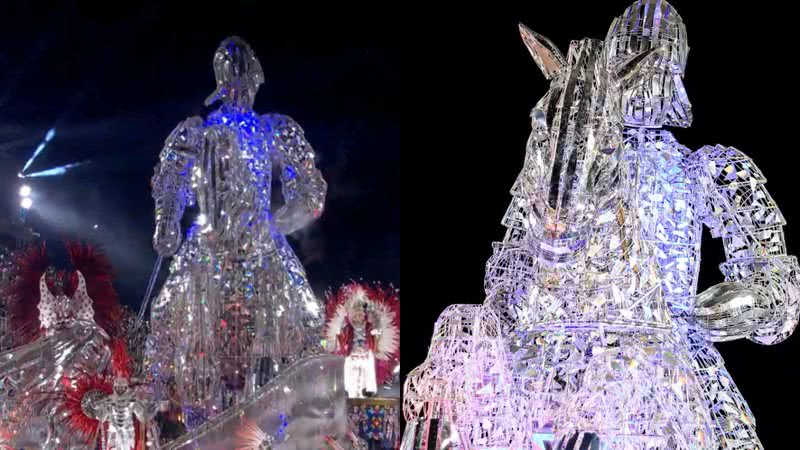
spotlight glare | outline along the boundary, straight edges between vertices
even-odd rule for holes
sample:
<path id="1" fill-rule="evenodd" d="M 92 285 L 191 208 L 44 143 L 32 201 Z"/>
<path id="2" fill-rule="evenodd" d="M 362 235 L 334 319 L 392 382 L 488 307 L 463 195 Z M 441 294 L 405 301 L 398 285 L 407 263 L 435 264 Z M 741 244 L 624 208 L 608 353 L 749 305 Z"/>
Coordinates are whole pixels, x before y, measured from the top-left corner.
<path id="1" fill-rule="evenodd" d="M 26 197 L 30 197 L 32 190 L 30 186 L 28 185 L 22 185 L 19 190 L 19 195 L 24 198 Z"/>
<path id="2" fill-rule="evenodd" d="M 32 199 L 29 197 L 23 197 L 20 203 L 21 208 L 26 209 L 26 210 L 31 208 L 33 203 Z"/>

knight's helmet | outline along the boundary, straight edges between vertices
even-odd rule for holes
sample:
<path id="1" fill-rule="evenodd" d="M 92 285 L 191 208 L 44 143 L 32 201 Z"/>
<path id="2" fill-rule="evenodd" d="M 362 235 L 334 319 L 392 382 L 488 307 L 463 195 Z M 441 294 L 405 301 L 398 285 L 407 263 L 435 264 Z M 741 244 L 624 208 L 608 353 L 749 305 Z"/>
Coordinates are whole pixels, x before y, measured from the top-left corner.
<path id="1" fill-rule="evenodd" d="M 638 0 L 612 22 L 605 43 L 609 63 L 613 65 L 622 63 L 631 57 L 651 48 L 662 47 L 663 59 L 652 75 L 641 83 L 626 90 L 623 95 L 623 111 L 626 126 L 656 128 L 667 126 L 688 127 L 692 120 L 691 106 L 682 82 L 689 50 L 685 25 L 675 9 L 665 0 Z"/>
<path id="2" fill-rule="evenodd" d="M 242 39 L 236 36 L 231 36 L 222 41 L 214 54 L 213 65 L 217 86 L 214 92 L 206 99 L 205 104 L 209 105 L 218 100 L 224 103 L 247 107 L 252 107 L 254 99 L 259 87 L 264 81 L 264 75 L 261 65 L 251 47 Z"/>

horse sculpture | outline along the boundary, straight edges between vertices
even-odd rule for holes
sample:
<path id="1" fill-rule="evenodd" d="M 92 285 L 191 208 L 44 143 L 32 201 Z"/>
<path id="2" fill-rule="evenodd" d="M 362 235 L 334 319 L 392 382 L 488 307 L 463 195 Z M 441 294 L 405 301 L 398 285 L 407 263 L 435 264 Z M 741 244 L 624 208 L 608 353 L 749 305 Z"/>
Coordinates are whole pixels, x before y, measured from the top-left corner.
<path id="1" fill-rule="evenodd" d="M 604 42 L 590 39 L 572 41 L 566 59 L 551 42 L 521 24 L 521 37 L 550 84 L 550 89 L 531 112 L 532 124 L 524 166 L 511 192 L 515 196 L 504 219 L 508 233 L 487 264 L 485 304 L 478 308 L 491 310 L 505 341 L 504 349 L 485 356 L 511 378 L 511 392 L 504 392 L 495 382 L 495 403 L 486 409 L 486 399 L 469 392 L 468 382 L 449 383 L 428 368 L 412 373 L 407 381 L 406 414 L 421 438 L 403 440 L 407 448 L 416 448 L 436 433 L 430 431 L 430 418 L 423 413 L 431 402 L 430 385 L 449 386 L 448 398 L 437 403 L 456 406 L 449 417 L 442 407 L 436 420 L 456 423 L 464 448 L 595 448 L 648 450 L 652 449 L 716 449 L 710 418 L 687 351 L 672 335 L 672 319 L 662 293 L 660 273 L 654 261 L 655 248 L 640 237 L 636 190 L 632 188 L 638 176 L 627 162 L 623 144 L 622 92 L 646 78 L 662 64 L 663 52 L 656 48 L 635 54 L 620 64 L 608 64 Z M 486 363 L 466 356 L 455 363 L 464 367 L 449 373 L 475 373 L 469 366 Z M 439 357 L 432 347 L 424 368 Z M 493 343 L 494 335 L 472 337 Z"/>

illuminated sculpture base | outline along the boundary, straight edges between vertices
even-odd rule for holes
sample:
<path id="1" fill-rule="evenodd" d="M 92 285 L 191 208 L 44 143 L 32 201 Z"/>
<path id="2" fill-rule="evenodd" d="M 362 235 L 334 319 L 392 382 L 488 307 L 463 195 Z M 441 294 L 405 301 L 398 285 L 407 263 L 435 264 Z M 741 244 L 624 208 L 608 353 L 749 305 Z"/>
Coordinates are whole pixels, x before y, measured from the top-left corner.
<path id="1" fill-rule="evenodd" d="M 332 355 L 322 355 L 298 361 L 262 387 L 249 399 L 228 410 L 166 446 L 162 450 L 195 449 L 199 448 L 257 450 L 268 440 L 274 441 L 274 448 L 284 450 L 304 450 L 321 447 L 326 435 L 345 436 L 347 432 L 346 395 L 344 388 L 344 357 Z"/>

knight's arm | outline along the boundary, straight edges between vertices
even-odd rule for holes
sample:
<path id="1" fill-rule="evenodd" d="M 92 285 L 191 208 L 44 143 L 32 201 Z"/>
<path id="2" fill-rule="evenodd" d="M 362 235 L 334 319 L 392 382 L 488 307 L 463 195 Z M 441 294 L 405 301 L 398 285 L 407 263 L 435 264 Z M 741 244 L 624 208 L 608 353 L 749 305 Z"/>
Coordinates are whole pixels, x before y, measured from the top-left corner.
<path id="1" fill-rule="evenodd" d="M 750 158 L 736 148 L 717 145 L 704 147 L 690 156 L 693 174 L 703 200 L 700 206 L 701 220 L 710 229 L 712 236 L 722 238 L 726 260 L 720 267 L 726 282 L 698 295 L 698 315 L 708 314 L 723 325 L 737 321 L 736 314 L 748 315 L 743 323 L 747 332 L 743 333 L 752 341 L 768 345 L 783 341 L 792 334 L 800 317 L 800 283 L 797 258 L 787 254 L 783 228 L 786 221 L 765 187 L 766 179 Z M 751 303 L 753 308 L 741 309 L 742 305 Z M 728 338 L 740 337 L 734 332 Z M 727 340 L 724 331 L 720 340 Z"/>
<path id="2" fill-rule="evenodd" d="M 162 150 L 159 156 L 159 163 L 151 180 L 152 192 L 156 207 L 156 226 L 153 239 L 154 248 L 161 256 L 170 256 L 176 252 L 181 241 L 180 220 L 187 205 L 191 205 L 194 201 L 190 184 L 191 172 L 191 163 L 198 152 L 203 141 L 202 124 L 202 119 L 196 115 L 179 123 L 166 139 Z"/>
<path id="3" fill-rule="evenodd" d="M 265 116 L 265 121 L 272 130 L 269 130 L 273 145 L 274 162 L 279 172 L 283 196 L 285 204 L 274 214 L 274 221 L 282 235 L 290 234 L 322 215 L 328 185 L 315 165 L 315 152 L 306 139 L 302 129 L 291 117 L 275 114 Z"/>

